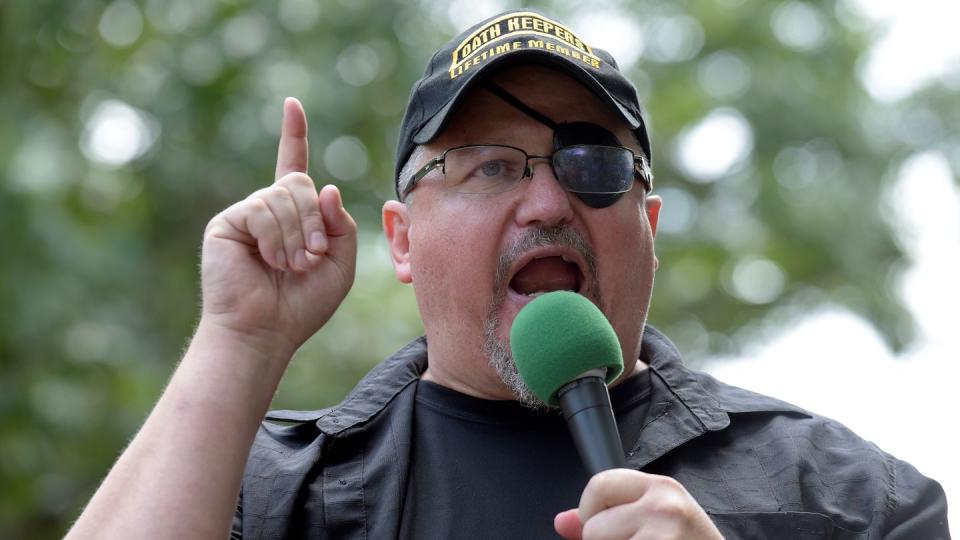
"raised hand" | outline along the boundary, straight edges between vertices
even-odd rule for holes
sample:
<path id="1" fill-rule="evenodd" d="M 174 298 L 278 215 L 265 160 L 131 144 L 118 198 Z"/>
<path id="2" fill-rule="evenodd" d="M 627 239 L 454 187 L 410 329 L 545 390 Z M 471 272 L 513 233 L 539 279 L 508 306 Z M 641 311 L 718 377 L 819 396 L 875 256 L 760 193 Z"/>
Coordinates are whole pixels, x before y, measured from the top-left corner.
<path id="1" fill-rule="evenodd" d="M 319 194 L 307 173 L 308 154 L 306 117 L 300 102 L 291 98 L 286 100 L 274 183 L 226 209 L 209 222 L 204 236 L 201 273 L 203 296 L 201 320 L 186 353 L 156 406 L 68 534 L 68 538 L 199 538 L 226 537 L 235 511 L 242 473 L 256 432 L 294 351 L 329 319 L 351 287 L 354 277 L 357 243 L 357 226 L 342 205 L 338 189 L 326 185 Z"/>
<path id="2" fill-rule="evenodd" d="M 327 185 L 318 193 L 312 179 L 307 175 L 308 151 L 306 115 L 300 101 L 288 97 L 284 102 L 282 127 L 274 183 L 226 209 L 209 222 L 204 235 L 201 270 L 203 297 L 201 325 L 216 325 L 233 333 L 257 348 L 275 348 L 280 357 L 291 354 L 331 317 L 349 290 L 354 280 L 357 245 L 357 229 L 354 220 L 343 207 L 340 193 L 334 185 Z"/>

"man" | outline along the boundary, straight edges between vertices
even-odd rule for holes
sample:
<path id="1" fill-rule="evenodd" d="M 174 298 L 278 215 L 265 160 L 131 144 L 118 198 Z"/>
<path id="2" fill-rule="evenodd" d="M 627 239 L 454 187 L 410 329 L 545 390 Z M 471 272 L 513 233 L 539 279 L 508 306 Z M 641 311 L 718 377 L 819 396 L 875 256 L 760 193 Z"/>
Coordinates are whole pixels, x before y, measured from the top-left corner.
<path id="1" fill-rule="evenodd" d="M 70 532 L 75 537 L 221 537 L 231 528 L 237 537 L 523 537 L 621 538 L 947 538 L 946 503 L 940 486 L 835 423 L 781 402 L 727 386 L 683 367 L 672 343 L 645 323 L 657 263 L 652 246 L 661 204 L 651 190 L 650 147 L 635 91 L 605 52 L 592 48 L 567 27 L 533 11 L 511 11 L 484 21 L 458 36 L 436 54 L 414 90 L 401 129 L 397 163 L 397 199 L 384 204 L 383 221 L 397 279 L 413 285 L 426 333 L 372 371 L 340 405 L 323 411 L 274 413 L 259 425 L 285 368 L 296 349 L 328 320 L 353 284 L 357 229 L 333 185 L 317 191 L 307 171 L 306 115 L 297 100 L 286 100 L 275 182 L 212 218 L 205 233 L 202 264 L 203 310 L 195 337 L 161 400 Z M 542 291 L 575 290 L 599 306 L 619 338 L 625 370 L 610 389 L 628 465 L 587 478 L 560 419 L 527 390 L 510 359 L 509 330 L 518 311 Z"/>

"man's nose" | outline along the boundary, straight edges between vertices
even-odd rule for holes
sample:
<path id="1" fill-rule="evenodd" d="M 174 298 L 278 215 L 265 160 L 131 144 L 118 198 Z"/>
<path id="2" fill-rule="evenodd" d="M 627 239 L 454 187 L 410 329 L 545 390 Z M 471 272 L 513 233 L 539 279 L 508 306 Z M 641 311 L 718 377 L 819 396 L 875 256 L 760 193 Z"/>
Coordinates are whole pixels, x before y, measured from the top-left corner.
<path id="1" fill-rule="evenodd" d="M 517 210 L 517 220 L 519 225 L 524 226 L 535 224 L 546 226 L 553 226 L 570 222 L 573 217 L 573 209 L 570 198 L 570 193 L 566 191 L 556 178 L 550 162 L 531 162 L 532 174 L 528 184 L 523 191 L 522 199 Z"/>

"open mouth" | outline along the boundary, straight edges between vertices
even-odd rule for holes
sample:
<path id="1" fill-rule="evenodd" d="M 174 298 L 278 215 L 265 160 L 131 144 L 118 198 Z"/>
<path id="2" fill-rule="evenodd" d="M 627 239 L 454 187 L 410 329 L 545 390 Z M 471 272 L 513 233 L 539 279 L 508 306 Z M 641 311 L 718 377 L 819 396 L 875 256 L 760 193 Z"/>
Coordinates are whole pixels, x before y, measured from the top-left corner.
<path id="1" fill-rule="evenodd" d="M 580 293 L 584 286 L 584 273 L 580 261 L 573 255 L 565 253 L 538 253 L 520 260 L 521 265 L 514 274 L 509 283 L 510 290 L 515 293 L 532 299 L 544 293 L 562 290 L 571 291 Z"/>

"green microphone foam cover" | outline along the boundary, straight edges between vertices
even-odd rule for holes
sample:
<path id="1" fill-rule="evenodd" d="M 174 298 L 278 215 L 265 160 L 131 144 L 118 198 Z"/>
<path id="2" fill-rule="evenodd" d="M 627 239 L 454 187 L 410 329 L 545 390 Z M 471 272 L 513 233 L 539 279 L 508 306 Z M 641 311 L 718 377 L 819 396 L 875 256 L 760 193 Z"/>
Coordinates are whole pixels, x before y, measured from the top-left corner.
<path id="1" fill-rule="evenodd" d="M 559 405 L 556 394 L 560 388 L 585 372 L 597 368 L 607 368 L 606 380 L 608 384 L 617 378 L 623 371 L 622 353 L 617 335 L 603 313 L 588 299 L 576 293 L 568 291 L 556 291 L 541 295 L 521 309 L 514 321 L 511 331 L 511 350 L 520 375 L 532 392 L 547 404 L 555 407 Z"/>

